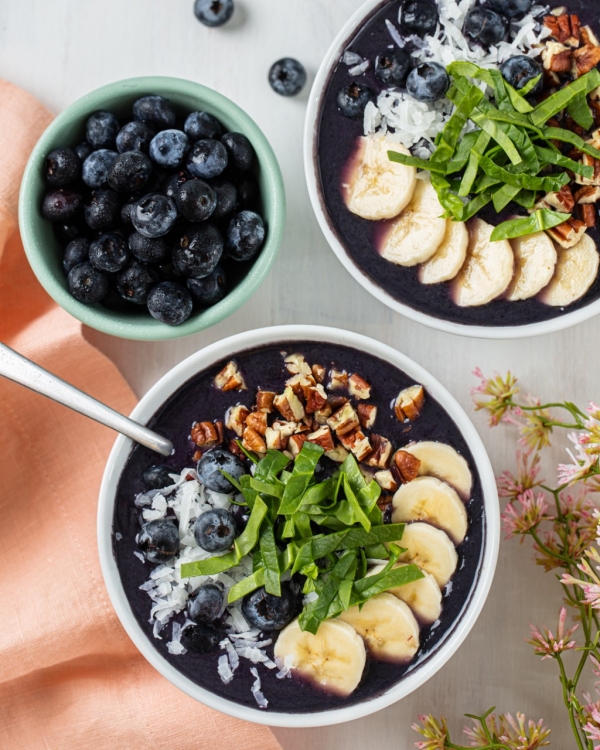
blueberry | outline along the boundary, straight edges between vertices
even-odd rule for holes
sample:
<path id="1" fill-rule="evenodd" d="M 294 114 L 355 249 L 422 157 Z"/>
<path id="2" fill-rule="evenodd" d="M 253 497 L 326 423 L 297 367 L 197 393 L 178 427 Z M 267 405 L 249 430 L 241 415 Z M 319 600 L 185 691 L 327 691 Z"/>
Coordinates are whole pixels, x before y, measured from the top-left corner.
<path id="1" fill-rule="evenodd" d="M 222 132 L 222 127 L 219 121 L 214 117 L 208 113 L 203 111 L 198 111 L 190 113 L 185 121 L 184 130 L 191 142 L 194 142 L 201 139 L 220 139 Z"/>
<path id="2" fill-rule="evenodd" d="M 84 161 L 82 167 L 82 178 L 85 184 L 93 188 L 101 187 L 107 184 L 109 171 L 113 163 L 119 154 L 115 151 L 105 149 L 101 149 L 93 152 Z"/>
<path id="3" fill-rule="evenodd" d="M 443 97 L 449 89 L 450 81 L 448 74 L 443 66 L 434 62 L 420 64 L 409 73 L 406 83 L 406 88 L 409 94 L 418 101 L 431 102 L 435 101 Z"/>
<path id="4" fill-rule="evenodd" d="M 135 199 L 130 199 L 121 206 L 120 215 L 122 223 L 126 225 L 131 225 L 131 211 L 136 201 Z"/>
<path id="5" fill-rule="evenodd" d="M 139 233 L 146 237 L 159 237 L 168 233 L 172 227 L 177 217 L 177 209 L 173 200 L 159 193 L 151 193 L 139 199 L 133 206 L 130 213 L 132 224 Z"/>
<path id="6" fill-rule="evenodd" d="M 415 34 L 420 36 L 431 35 L 435 30 L 439 19 L 439 15 L 435 4 L 427 0 L 407 0 L 402 7 L 401 12 L 401 26 L 403 31 L 407 34 Z"/>
<path id="7" fill-rule="evenodd" d="M 227 277 L 221 266 L 217 265 L 212 273 L 202 279 L 190 278 L 187 281 L 187 285 L 195 301 L 205 308 L 213 305 L 223 299 L 226 294 Z"/>
<path id="8" fill-rule="evenodd" d="M 125 193 L 132 193 L 146 188 L 150 180 L 152 173 L 152 164 L 149 157 L 145 154 L 139 151 L 128 151 L 119 155 L 113 162 L 108 174 L 108 184 L 114 191 Z"/>
<path id="9" fill-rule="evenodd" d="M 215 508 L 201 514 L 195 522 L 193 529 L 194 536 L 197 543 L 203 550 L 210 552 L 221 552 L 229 549 L 233 543 L 236 535 L 236 526 L 234 516 L 228 511 L 221 508 Z"/>
<path id="10" fill-rule="evenodd" d="M 45 165 L 45 175 L 47 183 L 54 187 L 67 187 L 77 181 L 79 177 L 81 169 L 81 160 L 75 151 L 68 147 L 61 147 L 51 151 L 46 158 Z"/>
<path id="11" fill-rule="evenodd" d="M 234 210 L 236 206 L 238 198 L 238 192 L 234 184 L 226 180 L 217 180 L 212 183 L 212 187 L 215 192 L 217 200 L 216 207 L 212 215 L 212 219 L 221 219 L 231 214 Z"/>
<path id="12" fill-rule="evenodd" d="M 200 222 L 209 218 L 214 212 L 217 205 L 217 196 L 213 188 L 203 181 L 198 179 L 195 179 L 187 181 L 181 185 L 177 191 L 175 198 L 178 210 L 180 214 L 190 221 L 195 222 Z"/>
<path id="13" fill-rule="evenodd" d="M 211 27 L 220 27 L 229 21 L 234 11 L 234 4 L 233 0 L 195 0 L 194 9 L 194 13 L 198 20 L 206 26 Z"/>
<path id="14" fill-rule="evenodd" d="M 352 82 L 338 91 L 336 101 L 338 107 L 343 115 L 349 118 L 357 118 L 362 117 L 367 103 L 375 101 L 375 94 L 368 86 Z"/>
<path id="15" fill-rule="evenodd" d="M 224 608 L 225 603 L 224 598 L 224 589 L 221 583 L 207 583 L 200 586 L 188 601 L 188 613 L 190 618 L 197 623 L 209 623 L 213 622 L 219 618 Z"/>
<path id="16" fill-rule="evenodd" d="M 222 474 L 220 470 L 224 471 L 237 480 L 247 472 L 242 461 L 230 452 L 220 448 L 214 448 L 203 455 L 197 465 L 197 471 L 201 482 L 210 490 L 221 493 L 226 494 L 232 493 L 236 490 L 226 477 Z"/>
<path id="17" fill-rule="evenodd" d="M 288 97 L 297 95 L 302 90 L 306 83 L 307 77 L 305 69 L 299 61 L 293 58 L 282 58 L 274 63 L 269 70 L 268 79 L 273 90 L 279 95 Z"/>
<path id="18" fill-rule="evenodd" d="M 193 307 L 193 303 L 192 298 L 188 290 L 179 284 L 171 281 L 164 281 L 153 287 L 149 294 L 147 302 L 147 306 L 150 313 L 155 319 L 170 325 L 179 325 L 190 317 Z"/>
<path id="19" fill-rule="evenodd" d="M 225 147 L 221 142 L 214 139 L 201 139 L 194 144 L 188 153 L 187 164 L 187 169 L 193 176 L 208 179 L 219 176 L 226 168 L 228 164 L 228 153 Z"/>
<path id="20" fill-rule="evenodd" d="M 86 140 L 96 149 L 104 149 L 113 147 L 119 130 L 119 124 L 114 114 L 108 111 L 99 111 L 92 114 L 86 121 Z"/>
<path id="21" fill-rule="evenodd" d="M 216 647 L 221 637 L 218 630 L 211 625 L 203 624 L 197 624 L 195 625 L 188 625 L 183 631 L 181 637 L 181 643 L 187 649 L 202 654 L 208 653 Z"/>
<path id="22" fill-rule="evenodd" d="M 264 224 L 261 217 L 252 211 L 244 210 L 234 216 L 229 223 L 226 234 L 226 246 L 230 259 L 237 261 L 247 261 L 254 257 L 263 245 L 265 237 L 265 231 Z"/>
<path id="23" fill-rule="evenodd" d="M 86 222 L 91 229 L 98 230 L 105 230 L 114 227 L 118 222 L 120 218 L 120 201 L 118 195 L 112 190 L 105 188 L 101 188 L 93 191 L 84 209 L 84 213 Z"/>
<path id="24" fill-rule="evenodd" d="M 466 15 L 463 27 L 463 34 L 477 43 L 486 47 L 495 46 L 506 37 L 507 29 L 508 25 L 505 17 L 486 7 L 477 6 L 471 9 Z"/>
<path id="25" fill-rule="evenodd" d="M 126 243 L 122 236 L 114 232 L 110 232 L 102 235 L 90 244 L 89 253 L 90 262 L 95 269 L 112 273 L 117 272 L 124 268 L 129 260 L 130 256 Z"/>
<path id="26" fill-rule="evenodd" d="M 105 297 L 108 292 L 109 284 L 107 275 L 93 267 L 89 262 L 84 262 L 73 267 L 68 274 L 68 282 L 69 290 L 73 297 L 79 301 L 86 304 L 93 304 L 99 302 Z"/>
<path id="27" fill-rule="evenodd" d="M 134 119 L 145 123 L 158 130 L 156 131 L 174 127 L 176 122 L 176 115 L 169 101 L 160 96 L 150 95 L 141 98 L 136 101 L 133 106 L 133 111 Z"/>
<path id="28" fill-rule="evenodd" d="M 116 142 L 117 150 L 121 153 L 129 151 L 140 151 L 147 154 L 151 141 L 155 135 L 155 131 L 146 123 L 139 121 L 132 121 L 123 126 L 116 137 Z"/>
<path id="29" fill-rule="evenodd" d="M 137 539 L 138 546 L 148 561 L 155 563 L 165 562 L 174 556 L 179 550 L 179 536 L 177 527 L 173 522 L 163 519 L 151 521 L 143 525 Z"/>
<path id="30" fill-rule="evenodd" d="M 116 281 L 116 287 L 119 294 L 124 300 L 140 305 L 145 305 L 150 291 L 159 281 L 159 277 L 155 270 L 135 260 L 117 274 Z"/>
<path id="31" fill-rule="evenodd" d="M 376 77 L 386 86 L 403 86 L 407 76 L 412 66 L 412 59 L 410 55 L 403 50 L 399 50 L 386 51 L 386 53 L 376 58 L 375 73 Z"/>
<path id="32" fill-rule="evenodd" d="M 296 603 L 293 595 L 288 585 L 284 584 L 281 587 L 281 596 L 270 595 L 262 587 L 245 596 L 242 602 L 242 612 L 247 622 L 252 626 L 262 631 L 276 631 L 281 630 L 294 618 Z"/>
<path id="33" fill-rule="evenodd" d="M 169 249 L 166 241 L 162 238 L 148 238 L 134 231 L 129 237 L 128 242 L 129 248 L 135 258 L 144 263 L 161 263 L 166 261 L 169 256 Z"/>
<path id="34" fill-rule="evenodd" d="M 524 15 L 529 12 L 533 3 L 533 0 L 488 0 L 487 5 L 498 13 L 505 15 L 509 18 L 513 18 Z"/>
<path id="35" fill-rule="evenodd" d="M 542 66 L 535 60 L 525 55 L 518 55 L 507 60 L 500 68 L 502 75 L 508 83 L 518 90 L 523 88 L 528 82 L 542 74 L 543 70 Z M 534 92 L 540 89 L 543 84 L 542 78 L 534 88 Z"/>
<path id="36" fill-rule="evenodd" d="M 178 168 L 182 162 L 189 145 L 188 137 L 183 131 L 175 129 L 169 129 L 162 131 L 155 136 L 150 143 L 149 154 L 152 160 L 161 167 L 170 168 Z"/>
<path id="37" fill-rule="evenodd" d="M 169 175 L 163 183 L 161 187 L 161 192 L 168 197 L 174 200 L 180 186 L 184 184 L 188 178 L 187 174 L 183 170 Z"/>
<path id="38" fill-rule="evenodd" d="M 252 145 L 247 137 L 240 133 L 227 133 L 221 137 L 221 141 L 228 152 L 229 164 L 233 165 L 238 171 L 247 171 L 253 166 L 255 155 Z"/>
<path id="39" fill-rule="evenodd" d="M 223 237 L 217 228 L 208 222 L 197 226 L 192 225 L 181 234 L 178 247 L 173 248 L 171 258 L 173 267 L 175 271 L 188 277 L 197 278 L 203 278 L 213 271 L 221 258 L 224 247 Z"/>
<path id="40" fill-rule="evenodd" d="M 85 238 L 76 238 L 69 243 L 65 250 L 63 258 L 63 266 L 67 274 L 75 266 L 88 261 L 90 241 Z"/>
<path id="41" fill-rule="evenodd" d="M 44 197 L 42 205 L 42 213 L 45 218 L 51 221 L 67 221 L 77 215 L 80 211 L 83 205 L 83 198 L 80 193 L 70 189 L 60 188 L 48 192 Z"/>
<path id="42" fill-rule="evenodd" d="M 146 485 L 151 489 L 161 489 L 174 483 L 169 475 L 173 473 L 177 473 L 173 468 L 163 464 L 155 464 L 147 468 L 143 473 L 143 479 Z"/>
<path id="43" fill-rule="evenodd" d="M 93 147 L 86 140 L 80 144 L 73 149 L 81 161 L 82 162 L 94 151 Z"/>

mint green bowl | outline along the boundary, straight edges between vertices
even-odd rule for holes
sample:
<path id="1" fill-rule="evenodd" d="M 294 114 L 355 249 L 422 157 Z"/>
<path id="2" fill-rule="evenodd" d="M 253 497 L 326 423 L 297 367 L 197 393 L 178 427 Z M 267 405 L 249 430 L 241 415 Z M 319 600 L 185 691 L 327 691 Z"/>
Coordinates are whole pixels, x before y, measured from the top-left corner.
<path id="1" fill-rule="evenodd" d="M 216 324 L 234 312 L 254 294 L 271 268 L 281 243 L 285 221 L 285 192 L 279 165 L 270 144 L 255 122 L 239 107 L 221 94 L 191 81 L 166 77 L 141 77 L 111 83 L 87 94 L 67 108 L 50 124 L 37 143 L 27 163 L 21 187 L 19 205 L 19 223 L 25 251 L 35 275 L 51 297 L 63 308 L 83 323 L 102 332 L 123 338 L 139 340 L 166 340 L 190 335 Z M 218 118 L 228 130 L 244 133 L 252 143 L 257 155 L 257 173 L 262 195 L 262 213 L 267 229 L 266 243 L 249 271 L 221 302 L 205 310 L 196 312 L 184 323 L 178 326 L 169 326 L 153 319 L 145 308 L 132 305 L 132 309 L 123 312 L 106 309 L 99 304 L 90 306 L 80 303 L 70 295 L 62 263 L 62 249 L 54 234 L 52 225 L 41 216 L 41 203 L 46 188 L 43 176 L 43 164 L 48 152 L 57 146 L 74 145 L 84 140 L 84 127 L 87 116 L 96 110 L 108 109 L 124 120 L 131 117 L 132 103 L 145 94 L 158 94 L 170 100 L 182 113 L 203 109 Z"/>

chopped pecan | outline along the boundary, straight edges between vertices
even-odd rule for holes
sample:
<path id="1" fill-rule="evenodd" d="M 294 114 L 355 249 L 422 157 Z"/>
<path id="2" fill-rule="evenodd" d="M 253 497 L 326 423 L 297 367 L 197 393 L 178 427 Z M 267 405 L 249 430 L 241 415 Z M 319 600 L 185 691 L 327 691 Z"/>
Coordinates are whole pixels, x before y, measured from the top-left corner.
<path id="1" fill-rule="evenodd" d="M 311 367 L 313 377 L 314 377 L 317 383 L 322 383 L 326 376 L 326 369 L 323 365 L 316 364 Z"/>
<path id="2" fill-rule="evenodd" d="M 370 438 L 373 451 L 367 461 L 367 465 L 382 469 L 386 469 L 388 466 L 391 458 L 393 447 L 391 442 L 384 437 L 376 434 L 371 434 Z"/>
<path id="3" fill-rule="evenodd" d="M 214 378 L 214 383 L 216 387 L 224 392 L 235 390 L 246 390 L 246 385 L 244 379 L 237 365 L 234 361 L 230 361 Z"/>
<path id="4" fill-rule="evenodd" d="M 330 430 L 328 426 L 322 426 L 317 430 L 307 435 L 307 440 L 321 446 L 326 451 L 333 451 L 335 447 L 335 444 Z"/>
<path id="5" fill-rule="evenodd" d="M 570 213 L 575 205 L 575 201 L 572 194 L 570 186 L 568 185 L 563 186 L 560 191 L 548 193 L 542 200 L 546 207 L 550 207 L 566 213 Z"/>
<path id="6" fill-rule="evenodd" d="M 306 397 L 306 403 L 305 410 L 307 414 L 312 414 L 323 408 L 327 403 L 327 395 L 322 385 L 320 384 L 309 388 Z"/>
<path id="7" fill-rule="evenodd" d="M 544 24 L 550 31 L 552 36 L 560 42 L 568 45 L 572 47 L 578 47 L 580 42 L 580 21 L 578 16 L 573 14 L 568 14 L 564 13 L 548 15 L 544 19 Z"/>
<path id="8" fill-rule="evenodd" d="M 587 228 L 585 223 L 571 216 L 569 220 L 553 228 L 546 230 L 551 237 L 560 245 L 565 248 L 573 247 L 581 238 L 585 233 Z"/>
<path id="9" fill-rule="evenodd" d="M 362 427 L 366 429 L 371 429 L 374 425 L 377 415 L 377 406 L 370 404 L 359 404 L 357 407 L 358 418 Z"/>
<path id="10" fill-rule="evenodd" d="M 301 353 L 295 353 L 285 357 L 284 361 L 288 370 L 292 374 L 301 374 L 310 375 L 312 370 Z"/>
<path id="11" fill-rule="evenodd" d="M 398 488 L 398 483 L 390 470 L 382 470 L 375 473 L 374 478 L 379 485 L 382 489 L 391 492 L 395 492 Z"/>
<path id="12" fill-rule="evenodd" d="M 589 139 L 586 140 L 587 143 L 596 148 L 600 148 L 600 127 L 591 133 Z M 596 106 L 600 106 L 600 103 L 596 103 Z"/>
<path id="13" fill-rule="evenodd" d="M 339 445 L 331 451 L 327 451 L 324 455 L 331 460 L 337 463 L 343 463 L 348 456 L 348 452 L 343 446 Z"/>
<path id="14" fill-rule="evenodd" d="M 406 420 L 413 421 L 418 417 L 423 407 L 425 396 L 425 392 L 422 385 L 414 385 L 400 392 L 396 400 L 394 408 L 398 420 L 402 422 Z"/>
<path id="15" fill-rule="evenodd" d="M 238 404 L 238 405 L 230 407 L 225 414 L 225 426 L 236 433 L 240 438 L 242 435 L 246 419 L 250 413 L 250 410 L 244 405 Z"/>
<path id="16" fill-rule="evenodd" d="M 354 454 L 356 458 L 359 462 L 364 461 L 372 451 L 372 447 L 368 437 L 366 437 L 358 427 L 352 431 L 338 436 L 343 446 Z"/>
<path id="17" fill-rule="evenodd" d="M 262 453 L 266 452 L 266 443 L 262 435 L 261 435 L 254 429 L 250 427 L 246 427 L 243 434 L 242 443 L 243 447 L 247 450 Z"/>
<path id="18" fill-rule="evenodd" d="M 343 390 L 347 389 L 349 380 L 348 375 L 346 371 L 339 371 L 333 368 L 329 373 L 330 379 L 328 386 L 327 386 L 329 390 Z"/>
<path id="19" fill-rule="evenodd" d="M 222 444 L 224 440 L 224 427 L 223 422 L 217 420 L 214 424 L 217 431 L 218 439 L 218 444 Z"/>
<path id="20" fill-rule="evenodd" d="M 384 513 L 388 509 L 392 502 L 393 497 L 389 494 L 382 494 L 377 501 L 377 505 L 380 510 Z"/>
<path id="21" fill-rule="evenodd" d="M 237 440 L 233 439 L 229 441 L 228 448 L 229 451 L 240 458 L 245 458 L 245 456 L 239 445 Z"/>
<path id="22" fill-rule="evenodd" d="M 327 420 L 328 426 L 339 436 L 343 435 L 352 431 L 359 427 L 359 422 L 357 414 L 352 405 L 348 402 L 347 402 Z"/>
<path id="23" fill-rule="evenodd" d="M 574 197 L 577 204 L 592 204 L 600 200 L 600 186 L 583 186 L 576 192 Z"/>
<path id="24" fill-rule="evenodd" d="M 282 450 L 284 447 L 282 435 L 280 431 L 276 430 L 271 427 L 267 427 L 265 434 L 265 438 L 266 446 L 268 450 Z M 287 446 L 287 438 L 285 443 Z"/>
<path id="25" fill-rule="evenodd" d="M 205 421 L 203 422 L 196 422 L 193 426 L 191 432 L 191 438 L 196 445 L 200 447 L 212 447 L 220 443 L 218 431 L 215 424 L 210 422 Z"/>
<path id="26" fill-rule="evenodd" d="M 299 398 L 305 398 L 309 388 L 313 387 L 315 384 L 314 378 L 310 375 L 308 376 L 302 373 L 293 376 L 286 381 L 286 385 L 290 387 Z"/>
<path id="27" fill-rule="evenodd" d="M 315 421 L 319 424 L 326 424 L 327 420 L 331 415 L 333 411 L 332 407 L 327 402 L 322 408 L 315 411 L 313 415 Z"/>
<path id="28" fill-rule="evenodd" d="M 195 462 L 199 461 L 202 457 L 203 455 L 203 451 L 199 450 L 196 450 L 193 455 L 191 459 Z"/>
<path id="29" fill-rule="evenodd" d="M 590 26 L 586 25 L 580 28 L 580 33 L 581 39 L 584 45 L 600 46 L 600 42 L 598 38 Z"/>
<path id="30" fill-rule="evenodd" d="M 596 209 L 594 205 L 589 203 L 580 205 L 581 215 L 583 221 L 589 229 L 596 226 Z"/>
<path id="31" fill-rule="evenodd" d="M 394 455 L 394 463 L 399 475 L 401 483 L 404 484 L 408 483 L 417 477 L 421 461 L 410 452 L 399 449 Z"/>
<path id="32" fill-rule="evenodd" d="M 273 403 L 274 399 L 277 394 L 274 392 L 258 390 L 256 396 L 256 407 L 257 411 L 268 413 L 273 413 Z"/>
<path id="33" fill-rule="evenodd" d="M 279 395 L 274 398 L 274 405 L 285 419 L 299 421 L 305 416 L 304 407 L 290 386 L 285 389 L 283 394 Z"/>
<path id="34" fill-rule="evenodd" d="M 541 54 L 543 66 L 546 70 L 557 73 L 567 73 L 571 71 L 572 64 L 573 50 L 559 42 L 547 42 Z"/>
<path id="35" fill-rule="evenodd" d="M 575 77 L 579 77 L 589 72 L 600 63 L 600 47 L 594 46 L 591 44 L 587 44 L 573 52 L 573 64 L 571 72 Z"/>
<path id="36" fill-rule="evenodd" d="M 356 373 L 355 373 L 349 377 L 348 385 L 350 394 L 359 400 L 365 400 L 370 397 L 371 385 L 366 380 Z"/>
<path id="37" fill-rule="evenodd" d="M 576 175 L 576 183 L 584 185 L 591 185 L 600 186 L 600 160 L 596 159 L 588 154 L 584 154 L 580 162 L 585 166 L 590 166 L 594 168 L 594 174 L 592 178 L 588 178 L 581 175 Z"/>
<path id="38" fill-rule="evenodd" d="M 246 419 L 246 423 L 247 427 L 252 428 L 261 435 L 264 436 L 266 431 L 267 425 L 267 414 L 263 412 L 253 412 L 248 415 Z"/>
<path id="39" fill-rule="evenodd" d="M 303 445 L 307 440 L 306 435 L 300 434 L 295 434 L 290 437 L 288 443 L 288 449 L 291 453 L 294 458 L 299 454 L 301 450 Z"/>
<path id="40" fill-rule="evenodd" d="M 346 403 L 348 402 L 348 398 L 341 396 L 332 395 L 328 395 L 327 400 L 330 407 L 335 411 L 342 407 Z"/>

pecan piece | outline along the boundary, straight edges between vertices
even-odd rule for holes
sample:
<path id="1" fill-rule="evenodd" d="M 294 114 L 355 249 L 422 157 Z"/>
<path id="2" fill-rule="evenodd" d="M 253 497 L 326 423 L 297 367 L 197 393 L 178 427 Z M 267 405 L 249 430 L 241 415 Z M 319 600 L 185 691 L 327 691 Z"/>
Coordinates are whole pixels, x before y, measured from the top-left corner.
<path id="1" fill-rule="evenodd" d="M 242 436 L 245 423 L 250 411 L 245 405 L 238 404 L 238 405 L 229 408 L 225 415 L 225 426 L 236 433 L 240 437 Z"/>
<path id="2" fill-rule="evenodd" d="M 290 387 L 299 398 L 305 398 L 305 394 L 307 393 L 309 388 L 315 385 L 314 377 L 312 379 L 312 375 L 308 376 L 304 374 L 297 374 L 290 378 L 286 382 L 286 386 Z"/>
<path id="3" fill-rule="evenodd" d="M 229 441 L 228 450 L 233 454 L 243 459 L 245 458 L 245 454 L 240 447 L 237 440 L 233 439 Z"/>
<path id="4" fill-rule="evenodd" d="M 592 204 L 600 200 L 600 186 L 582 186 L 575 194 L 574 198 L 577 204 Z"/>
<path id="5" fill-rule="evenodd" d="M 317 383 L 322 383 L 326 376 L 326 369 L 323 365 L 316 364 L 311 367 L 313 377 L 314 377 Z"/>
<path id="6" fill-rule="evenodd" d="M 288 448 L 294 458 L 299 454 L 301 450 L 303 445 L 307 440 L 306 435 L 300 434 L 296 434 L 289 437 Z"/>
<path id="7" fill-rule="evenodd" d="M 287 386 L 283 394 L 279 395 L 274 398 L 274 405 L 285 419 L 298 421 L 302 420 L 305 415 L 304 408 L 301 402 L 293 391 L 291 387 Z"/>
<path id="8" fill-rule="evenodd" d="M 596 159 L 588 154 L 584 154 L 580 162 L 585 166 L 591 166 L 594 170 L 594 174 L 592 178 L 583 177 L 582 175 L 576 175 L 576 183 L 584 185 L 591 185 L 600 186 L 600 160 Z"/>
<path id="9" fill-rule="evenodd" d="M 389 469 L 385 470 L 382 470 L 375 473 L 374 478 L 381 488 L 389 492 L 395 492 L 398 488 L 398 483 L 393 474 Z"/>
<path id="10" fill-rule="evenodd" d="M 342 446 L 338 445 L 331 451 L 327 451 L 325 454 L 326 457 L 333 461 L 337 463 L 342 463 L 346 459 L 348 455 L 348 451 Z"/>
<path id="11" fill-rule="evenodd" d="M 587 228 L 584 222 L 572 217 L 569 220 L 551 229 L 546 230 L 549 235 L 560 245 L 565 248 L 573 247 L 581 238 L 585 233 Z"/>
<path id="12" fill-rule="evenodd" d="M 307 440 L 321 446 L 325 452 L 332 451 L 335 449 L 335 444 L 330 430 L 328 426 L 322 426 L 317 430 L 307 435 Z"/>
<path id="13" fill-rule="evenodd" d="M 369 456 L 372 451 L 372 447 L 368 438 L 367 438 L 358 427 L 352 431 L 338 436 L 340 441 L 345 448 L 351 451 L 359 462 L 363 461 Z"/>
<path id="14" fill-rule="evenodd" d="M 292 374 L 299 374 L 310 375 L 312 370 L 301 353 L 295 353 L 285 357 L 284 361 L 288 370 Z"/>
<path id="15" fill-rule="evenodd" d="M 242 445 L 246 450 L 253 451 L 257 453 L 262 453 L 266 452 L 266 443 L 264 439 L 257 431 L 250 427 L 246 427 L 243 434 Z"/>
<path id="16" fill-rule="evenodd" d="M 322 408 L 315 411 L 313 415 L 315 421 L 319 424 L 326 424 L 328 419 L 331 415 L 333 411 L 332 407 L 327 402 Z"/>
<path id="17" fill-rule="evenodd" d="M 600 47 L 593 46 L 592 44 L 587 44 L 573 52 L 573 65 L 571 71 L 575 77 L 579 77 L 587 73 L 597 66 L 600 62 Z"/>
<path id="18" fill-rule="evenodd" d="M 366 380 L 356 373 L 355 373 L 349 377 L 348 385 L 350 394 L 359 400 L 365 400 L 370 397 L 371 385 Z"/>
<path id="19" fill-rule="evenodd" d="M 216 425 L 210 422 L 205 421 L 203 422 L 196 422 L 191 429 L 191 438 L 196 445 L 200 447 L 212 447 L 220 443 L 219 436 Z"/>
<path id="20" fill-rule="evenodd" d="M 327 420 L 328 426 L 339 436 L 343 435 L 352 431 L 359 427 L 359 422 L 357 414 L 351 404 L 347 402 Z"/>
<path id="21" fill-rule="evenodd" d="M 567 73 L 571 71 L 572 64 L 573 50 L 559 42 L 547 42 L 541 54 L 544 69 L 557 73 Z"/>
<path id="22" fill-rule="evenodd" d="M 256 396 L 256 407 L 257 411 L 268 413 L 273 413 L 273 403 L 274 399 L 277 394 L 274 392 L 258 390 Z"/>
<path id="23" fill-rule="evenodd" d="M 348 398 L 342 396 L 332 395 L 328 395 L 327 400 L 330 407 L 335 411 L 342 407 L 342 406 L 348 402 Z"/>
<path id="24" fill-rule="evenodd" d="M 415 479 L 418 475 L 419 468 L 421 464 L 420 460 L 409 452 L 399 449 L 394 455 L 394 463 L 399 475 L 402 484 L 406 484 Z"/>
<path id="25" fill-rule="evenodd" d="M 246 386 L 245 381 L 237 365 L 234 361 L 230 361 L 214 378 L 214 384 L 220 391 L 227 392 L 233 390 L 245 390 Z"/>
<path id="26" fill-rule="evenodd" d="M 361 426 L 366 429 L 371 429 L 374 425 L 377 415 L 377 407 L 372 404 L 359 404 L 357 407 L 357 413 Z"/>
<path id="27" fill-rule="evenodd" d="M 413 421 L 417 419 L 423 407 L 425 398 L 425 392 L 422 385 L 415 385 L 401 391 L 396 400 L 394 408 L 395 414 L 399 421 L 403 422 L 406 420 Z"/>
<path id="28" fill-rule="evenodd" d="M 595 227 L 596 225 L 596 209 L 594 205 L 588 203 L 580 205 L 582 219 L 588 228 Z"/>
<path id="29" fill-rule="evenodd" d="M 391 458 L 393 447 L 391 442 L 384 437 L 376 434 L 371 434 L 370 438 L 373 450 L 367 461 L 367 465 L 382 469 L 386 469 L 388 466 Z"/>
<path id="30" fill-rule="evenodd" d="M 306 403 L 305 410 L 307 414 L 312 414 L 322 409 L 327 403 L 327 395 L 322 385 L 318 384 L 309 388 L 306 395 Z"/>
<path id="31" fill-rule="evenodd" d="M 339 371 L 333 368 L 330 372 L 330 381 L 328 385 L 328 390 L 343 390 L 347 389 L 349 380 L 348 375 L 346 371 Z"/>
<path id="32" fill-rule="evenodd" d="M 574 209 L 575 201 L 571 189 L 569 185 L 564 185 L 559 192 L 551 192 L 545 195 L 541 202 L 546 207 L 554 208 L 565 213 L 569 213 Z"/>
<path id="33" fill-rule="evenodd" d="M 582 41 L 584 45 L 600 46 L 600 41 L 594 32 L 588 24 L 580 28 L 580 36 Z"/>
<path id="34" fill-rule="evenodd" d="M 391 504 L 393 499 L 392 495 L 388 494 L 382 494 L 377 501 L 377 506 L 384 514 Z"/>
<path id="35" fill-rule="evenodd" d="M 263 412 L 253 412 L 248 415 L 246 419 L 246 423 L 247 427 L 252 428 L 261 435 L 264 436 L 266 431 L 267 425 L 267 414 Z"/>

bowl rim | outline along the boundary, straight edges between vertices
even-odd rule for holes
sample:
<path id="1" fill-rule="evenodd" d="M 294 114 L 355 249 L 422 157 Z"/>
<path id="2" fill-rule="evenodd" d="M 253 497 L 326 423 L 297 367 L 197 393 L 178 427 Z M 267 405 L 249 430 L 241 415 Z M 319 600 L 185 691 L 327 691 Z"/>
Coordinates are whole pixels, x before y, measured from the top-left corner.
<path id="1" fill-rule="evenodd" d="M 452 322 L 418 310 L 395 298 L 373 281 L 349 255 L 331 225 L 320 186 L 319 169 L 317 154 L 320 107 L 333 66 L 339 62 L 344 50 L 368 16 L 379 7 L 386 4 L 385 0 L 367 0 L 348 18 L 331 44 L 323 59 L 315 77 L 309 97 L 305 121 L 303 146 L 305 176 L 312 207 L 321 229 L 330 247 L 346 269 L 363 288 L 390 308 L 412 320 L 437 330 L 468 337 L 498 340 L 523 338 L 551 333 L 562 330 L 587 320 L 600 313 L 600 298 L 583 307 L 548 320 L 531 323 L 520 326 L 506 326 L 490 327 Z"/>
<path id="2" fill-rule="evenodd" d="M 34 273 L 43 287 L 56 303 L 84 324 L 108 334 L 127 339 L 151 341 L 170 340 L 193 334 L 216 324 L 233 313 L 255 293 L 271 269 L 281 244 L 285 225 L 286 206 L 285 189 L 279 164 L 270 143 L 256 122 L 240 107 L 227 97 L 212 89 L 188 79 L 163 76 L 142 76 L 115 81 L 95 89 L 74 101 L 53 120 L 39 138 L 30 155 L 24 172 L 19 195 L 19 224 L 24 250 Z M 129 91 L 132 98 L 156 91 L 165 97 L 182 95 L 197 98 L 199 107 L 224 111 L 252 141 L 264 178 L 263 200 L 269 201 L 270 211 L 267 239 L 265 245 L 248 273 L 230 293 L 215 305 L 195 314 L 180 326 L 169 326 L 151 318 L 126 321 L 115 319 L 111 311 L 94 306 L 88 306 L 75 300 L 61 284 L 46 263 L 45 255 L 37 238 L 37 222 L 42 221 L 34 189 L 34 182 L 39 176 L 36 171 L 48 152 L 54 147 L 57 135 L 65 125 L 77 119 L 81 120 L 100 107 L 108 106 L 109 97 L 125 94 Z"/>
<path id="3" fill-rule="evenodd" d="M 140 401 L 131 414 L 132 418 L 146 424 L 168 397 L 194 375 L 220 360 L 251 348 L 287 341 L 313 340 L 322 343 L 333 343 L 353 347 L 384 359 L 404 371 L 424 386 L 442 404 L 461 432 L 471 451 L 480 476 L 485 512 L 484 540 L 478 577 L 458 621 L 436 650 L 421 666 L 383 694 L 362 703 L 322 712 L 301 713 L 267 712 L 241 705 L 217 695 L 193 682 L 164 659 L 141 628 L 130 608 L 113 554 L 113 516 L 117 484 L 133 443 L 128 437 L 118 435 L 107 462 L 100 489 L 97 522 L 98 547 L 102 572 L 111 602 L 124 628 L 140 652 L 162 675 L 188 695 L 206 705 L 236 718 L 277 727 L 313 727 L 331 725 L 367 716 L 405 697 L 425 682 L 449 660 L 465 639 L 479 616 L 491 587 L 499 550 L 500 518 L 498 496 L 493 469 L 482 441 L 472 422 L 456 400 L 439 381 L 411 359 L 388 345 L 351 331 L 321 326 L 283 325 L 240 333 L 209 345 L 182 361 L 160 379 Z"/>

